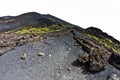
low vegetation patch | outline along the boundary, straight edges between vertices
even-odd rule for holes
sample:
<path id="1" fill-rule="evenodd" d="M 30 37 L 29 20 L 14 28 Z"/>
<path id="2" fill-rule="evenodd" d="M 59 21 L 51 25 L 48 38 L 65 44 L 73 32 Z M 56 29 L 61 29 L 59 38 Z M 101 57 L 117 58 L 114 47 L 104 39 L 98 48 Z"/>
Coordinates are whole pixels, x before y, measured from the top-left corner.
<path id="1" fill-rule="evenodd" d="M 27 26 L 21 29 L 16 30 L 15 33 L 20 34 L 32 34 L 30 33 L 35 34 L 39 34 L 44 33 L 55 32 L 60 31 L 64 29 L 65 29 L 65 27 L 54 25 L 53 25 L 49 27 L 42 27 L 44 28 L 40 27 L 37 27 Z"/>
<path id="2" fill-rule="evenodd" d="M 96 36 L 88 34 L 88 36 L 94 39 L 100 43 L 98 44 L 100 44 L 107 48 L 107 49 L 111 49 L 112 51 L 118 54 L 120 54 L 120 52 L 119 45 L 114 43 L 113 41 L 107 38 L 103 39 L 100 38 Z"/>

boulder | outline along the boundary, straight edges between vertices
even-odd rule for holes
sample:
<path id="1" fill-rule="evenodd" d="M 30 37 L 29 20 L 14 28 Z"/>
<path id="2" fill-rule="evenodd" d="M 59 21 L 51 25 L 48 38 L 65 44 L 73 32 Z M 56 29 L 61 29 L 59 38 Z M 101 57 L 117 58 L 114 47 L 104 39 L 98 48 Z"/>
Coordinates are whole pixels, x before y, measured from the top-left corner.
<path id="1" fill-rule="evenodd" d="M 88 65 L 88 69 L 93 72 L 97 72 L 103 70 L 107 64 L 109 59 L 111 55 L 111 52 L 110 52 L 104 47 L 96 44 L 88 39 L 78 39 L 78 40 L 80 44 L 81 47 L 82 45 L 82 49 L 86 52 L 84 53 L 79 55 L 78 59 L 77 60 L 81 63 Z"/>
<path id="2" fill-rule="evenodd" d="M 27 58 L 27 54 L 26 53 L 22 53 L 24 54 L 21 54 L 21 59 L 24 60 Z"/>

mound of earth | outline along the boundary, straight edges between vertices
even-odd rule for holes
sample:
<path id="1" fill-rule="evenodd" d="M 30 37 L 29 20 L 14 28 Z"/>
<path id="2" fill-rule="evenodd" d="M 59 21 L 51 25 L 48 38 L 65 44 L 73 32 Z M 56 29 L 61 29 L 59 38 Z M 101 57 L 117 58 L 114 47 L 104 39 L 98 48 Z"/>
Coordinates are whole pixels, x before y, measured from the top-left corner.
<path id="1" fill-rule="evenodd" d="M 119 80 L 120 78 L 120 70 L 119 72 L 120 66 L 120 42 L 107 34 L 107 33 L 102 32 L 102 30 L 92 27 L 85 29 L 82 28 L 71 24 L 67 22 L 48 14 L 49 15 L 45 15 L 34 12 L 29 12 L 31 13 L 27 13 L 17 16 L 11 16 L 1 17 L 0 20 L 0 56 L 0 66 L 1 64 L 0 71 L 0 80 Z"/>

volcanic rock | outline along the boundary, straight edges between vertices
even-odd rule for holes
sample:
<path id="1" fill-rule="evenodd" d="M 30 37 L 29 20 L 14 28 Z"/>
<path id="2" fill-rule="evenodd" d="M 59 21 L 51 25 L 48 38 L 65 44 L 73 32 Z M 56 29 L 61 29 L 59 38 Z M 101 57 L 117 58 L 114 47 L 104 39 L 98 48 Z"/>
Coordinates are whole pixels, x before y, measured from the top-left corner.
<path id="1" fill-rule="evenodd" d="M 21 54 L 21 59 L 24 60 L 27 58 L 27 54 L 26 53 L 22 53 L 24 54 Z"/>
<path id="2" fill-rule="evenodd" d="M 45 54 L 41 52 L 40 52 L 36 55 L 40 56 L 44 56 Z"/>
<path id="3" fill-rule="evenodd" d="M 77 39 L 82 47 L 85 52 L 85 53 L 80 55 L 78 59 L 80 62 L 80 63 L 84 63 L 85 65 L 85 62 L 88 66 L 88 69 L 93 72 L 95 72 L 103 70 L 107 64 L 109 59 L 111 55 L 111 53 L 106 49 L 102 46 L 97 45 L 93 42 L 88 39 L 84 39 L 78 38 L 80 39 Z"/>

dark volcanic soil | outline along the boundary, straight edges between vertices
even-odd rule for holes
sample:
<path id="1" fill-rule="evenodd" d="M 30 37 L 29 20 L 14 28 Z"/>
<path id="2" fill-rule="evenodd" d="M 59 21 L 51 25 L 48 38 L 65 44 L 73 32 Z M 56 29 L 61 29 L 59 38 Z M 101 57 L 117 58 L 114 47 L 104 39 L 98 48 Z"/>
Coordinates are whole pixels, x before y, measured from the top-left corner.
<path id="1" fill-rule="evenodd" d="M 41 43 L 33 43 L 29 44 L 19 47 L 18 47 L 14 50 L 7 53 L 0 57 L 0 76 L 0 80 L 77 80 L 81 79 L 81 80 L 85 79 L 85 76 L 87 75 L 82 74 L 82 70 L 80 68 L 73 66 L 72 67 L 72 62 L 77 58 L 78 54 L 82 52 L 83 51 L 76 47 L 75 48 L 74 43 L 73 37 L 70 33 L 70 35 L 63 37 L 58 37 L 54 38 L 46 39 Z M 25 60 L 21 60 L 20 58 L 20 54 L 23 53 L 27 53 L 27 59 Z M 38 53 L 41 52 L 45 53 L 45 56 L 37 56 L 37 52 Z M 70 49 L 72 50 L 67 50 Z"/>
<path id="2" fill-rule="evenodd" d="M 15 48 L 15 50 L 10 51 L 2 56 L 0 58 L 0 80 L 106 80 L 107 76 L 112 73 L 115 73 L 120 74 L 120 72 L 112 66 L 108 64 L 105 70 L 96 74 L 92 74 L 85 71 L 87 70 L 82 69 L 79 67 L 72 65 L 80 53 L 84 53 L 83 52 L 79 47 L 73 45 L 77 44 L 75 40 L 73 39 L 73 35 L 71 34 L 69 34 L 63 37 L 53 37 L 46 39 L 44 39 L 42 43 L 31 43 L 18 47 Z M 25 60 L 20 59 L 20 55 L 23 53 L 26 53 L 27 55 L 27 59 Z M 37 56 L 37 52 L 38 54 L 40 52 L 42 52 L 46 55 L 44 56 Z"/>

